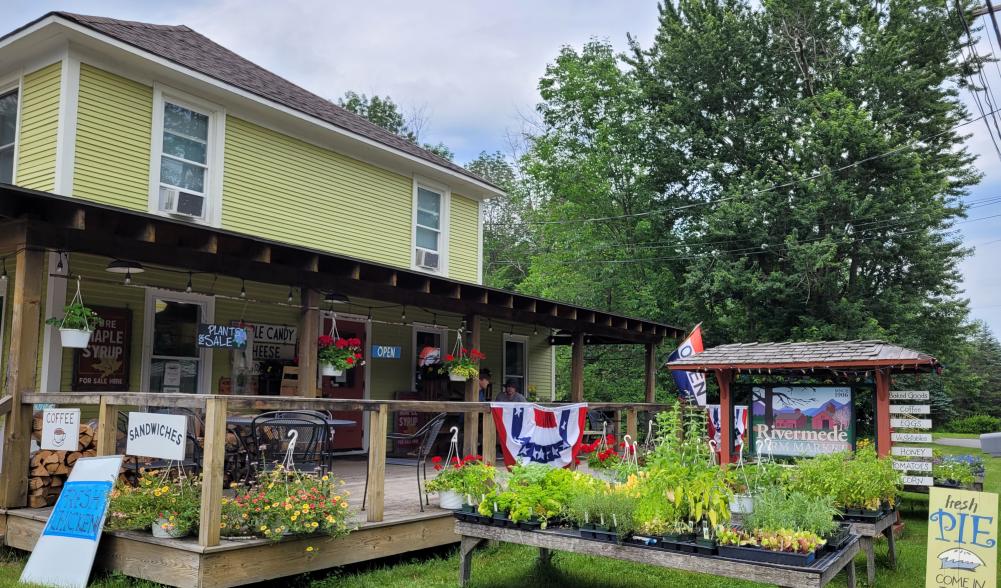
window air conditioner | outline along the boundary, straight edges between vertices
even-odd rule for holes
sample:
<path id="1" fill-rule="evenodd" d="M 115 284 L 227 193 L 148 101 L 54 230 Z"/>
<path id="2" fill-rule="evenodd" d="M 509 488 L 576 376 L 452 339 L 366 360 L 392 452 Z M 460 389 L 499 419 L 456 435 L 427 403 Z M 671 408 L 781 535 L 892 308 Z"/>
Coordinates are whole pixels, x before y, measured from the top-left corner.
<path id="1" fill-rule="evenodd" d="M 160 187 L 159 208 L 161 211 L 173 215 L 191 218 L 203 218 L 204 214 L 204 205 L 205 197 L 200 195 L 184 192 L 174 188 Z"/>
<path id="2" fill-rule="evenodd" d="M 438 270 L 440 257 L 439 253 L 418 247 L 416 250 L 416 265 L 421 268 L 433 270 Z"/>

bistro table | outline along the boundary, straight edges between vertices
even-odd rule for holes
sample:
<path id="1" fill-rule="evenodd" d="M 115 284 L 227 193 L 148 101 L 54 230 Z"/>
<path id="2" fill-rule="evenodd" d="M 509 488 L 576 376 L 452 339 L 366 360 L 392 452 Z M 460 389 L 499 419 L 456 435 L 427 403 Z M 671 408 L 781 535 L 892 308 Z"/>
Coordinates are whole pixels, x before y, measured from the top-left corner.
<path id="1" fill-rule="evenodd" d="M 581 538 L 577 529 L 553 529 L 529 531 L 458 521 L 454 530 L 461 538 L 459 576 L 459 586 L 466 586 L 470 578 L 473 549 L 486 539 L 538 547 L 542 561 L 548 562 L 553 550 L 599 556 L 718 576 L 762 582 L 787 587 L 821 588 L 829 584 L 840 570 L 846 569 L 848 588 L 854 588 L 856 584 L 854 557 L 859 551 L 859 538 L 854 536 L 839 550 L 821 555 L 809 566 L 798 567 L 712 556 L 706 556 Z"/>
<path id="2" fill-rule="evenodd" d="M 244 426 L 248 427 L 252 425 L 253 421 L 258 415 L 229 415 L 226 420 L 227 424 L 237 426 Z M 320 416 L 324 419 L 329 427 L 342 427 L 357 425 L 357 422 L 353 420 L 339 419 L 318 415 L 314 416 Z M 294 416 L 294 412 L 289 412 L 289 414 Z"/>

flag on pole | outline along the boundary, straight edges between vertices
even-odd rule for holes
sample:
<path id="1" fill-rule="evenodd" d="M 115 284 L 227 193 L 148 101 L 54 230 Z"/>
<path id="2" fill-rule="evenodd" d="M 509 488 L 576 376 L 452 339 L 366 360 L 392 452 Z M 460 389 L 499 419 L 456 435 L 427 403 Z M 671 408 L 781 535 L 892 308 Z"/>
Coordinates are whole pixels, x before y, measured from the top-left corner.
<path id="1" fill-rule="evenodd" d="M 748 407 L 743 405 L 734 405 L 734 433 L 732 434 L 736 448 L 738 454 L 742 452 L 747 429 Z M 716 404 L 712 405 L 707 405 L 706 409 L 709 417 L 708 422 L 708 436 L 715 441 L 717 449 L 717 454 L 720 447 L 721 439 L 720 405 Z"/>
<path id="2" fill-rule="evenodd" d="M 491 403 L 491 410 L 503 451 L 505 466 L 530 463 L 540 463 L 556 467 L 565 467 L 573 463 L 581 445 L 587 411 L 587 403 L 572 404 L 555 408 L 546 408 L 530 403 Z"/>
<path id="3" fill-rule="evenodd" d="M 705 376 L 702 372 L 679 371 L 672 371 L 676 383 L 687 401 L 696 403 L 699 407 L 706 407 L 706 389 Z M 701 328 L 700 322 L 685 340 L 669 357 L 669 361 L 683 359 L 703 351 Z"/>

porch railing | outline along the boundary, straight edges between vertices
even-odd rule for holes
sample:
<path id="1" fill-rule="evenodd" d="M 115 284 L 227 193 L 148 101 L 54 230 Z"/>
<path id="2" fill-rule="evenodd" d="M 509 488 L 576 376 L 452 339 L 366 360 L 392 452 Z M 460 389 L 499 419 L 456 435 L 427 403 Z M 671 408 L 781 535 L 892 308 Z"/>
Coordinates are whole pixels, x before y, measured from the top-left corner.
<path id="1" fill-rule="evenodd" d="M 481 431 L 483 447 L 493 447 L 496 442 L 496 433 L 488 402 L 356 400 L 268 396 L 247 396 L 122 392 L 49 392 L 22 394 L 22 404 L 92 405 L 98 407 L 97 455 L 112 455 L 116 452 L 118 412 L 121 408 L 134 407 L 198 409 L 204 411 L 203 472 L 200 525 L 198 541 L 201 546 L 217 546 L 220 541 L 221 503 L 223 488 L 227 414 L 231 411 L 307 410 L 359 411 L 367 413 L 369 437 L 368 460 L 367 521 L 382 522 L 384 515 L 386 454 L 390 412 L 405 411 L 428 413 L 470 413 L 483 416 Z M 613 431 L 618 434 L 621 417 L 624 412 L 626 433 L 637 439 L 638 417 L 641 412 L 653 413 L 668 409 L 671 405 L 643 403 L 588 403 L 590 409 L 613 414 Z M 485 452 L 485 460 L 491 462 L 496 458 L 491 452 Z M 476 452 L 472 447 L 464 447 L 466 453 Z"/>

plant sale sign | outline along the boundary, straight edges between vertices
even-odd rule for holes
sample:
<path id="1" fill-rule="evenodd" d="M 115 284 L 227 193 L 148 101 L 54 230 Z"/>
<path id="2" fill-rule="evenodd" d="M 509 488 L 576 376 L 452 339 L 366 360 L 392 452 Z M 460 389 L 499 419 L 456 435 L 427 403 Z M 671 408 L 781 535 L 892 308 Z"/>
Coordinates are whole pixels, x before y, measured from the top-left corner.
<path id="1" fill-rule="evenodd" d="M 943 488 L 930 488 L 926 570 L 926 588 L 997 588 L 998 494 Z"/>

